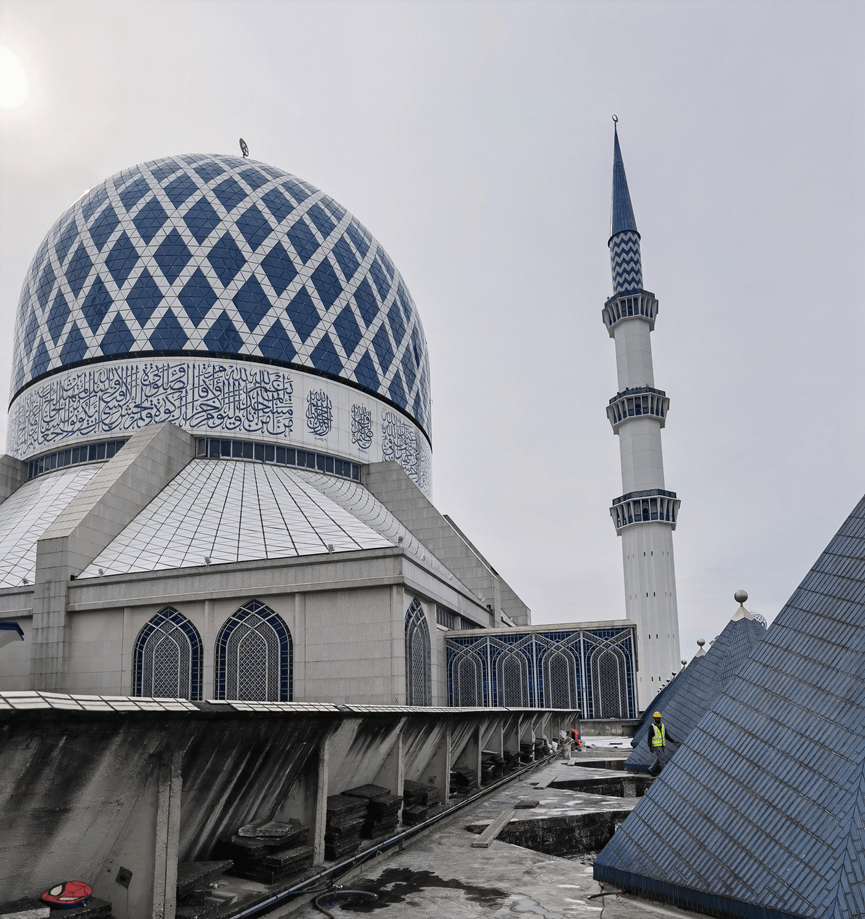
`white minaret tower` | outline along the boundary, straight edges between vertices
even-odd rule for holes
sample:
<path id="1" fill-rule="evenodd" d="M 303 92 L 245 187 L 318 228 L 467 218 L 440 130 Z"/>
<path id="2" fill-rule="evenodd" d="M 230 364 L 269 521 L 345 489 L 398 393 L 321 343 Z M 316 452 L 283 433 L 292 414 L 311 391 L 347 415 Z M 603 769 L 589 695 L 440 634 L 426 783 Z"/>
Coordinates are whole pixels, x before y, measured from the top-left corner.
<path id="1" fill-rule="evenodd" d="M 674 492 L 665 489 L 661 437 L 670 401 L 662 390 L 655 388 L 650 337 L 658 312 L 658 299 L 642 287 L 640 244 L 618 138 L 615 130 L 610 251 L 614 294 L 605 304 L 601 315 L 610 336 L 615 342 L 619 392 L 608 402 L 607 414 L 620 446 L 623 494 L 613 500 L 611 515 L 622 542 L 627 617 L 638 624 L 638 700 L 643 711 L 665 684 L 678 670 L 680 657 L 679 632 L 672 538 L 681 505 Z"/>

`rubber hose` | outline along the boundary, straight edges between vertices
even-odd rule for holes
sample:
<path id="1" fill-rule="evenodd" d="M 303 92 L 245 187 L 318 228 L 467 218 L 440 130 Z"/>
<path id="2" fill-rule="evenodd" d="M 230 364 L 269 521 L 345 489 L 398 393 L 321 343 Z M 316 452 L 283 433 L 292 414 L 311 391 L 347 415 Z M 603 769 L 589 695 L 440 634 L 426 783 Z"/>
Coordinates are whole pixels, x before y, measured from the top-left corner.
<path id="1" fill-rule="evenodd" d="M 332 913 L 319 902 L 328 896 L 332 896 L 333 900 L 339 897 L 350 895 L 366 897 L 373 899 L 377 899 L 377 895 L 368 891 L 354 890 L 343 890 L 336 891 L 332 894 L 326 893 L 316 897 L 313 901 L 315 908 L 331 919 L 335 919 Z"/>

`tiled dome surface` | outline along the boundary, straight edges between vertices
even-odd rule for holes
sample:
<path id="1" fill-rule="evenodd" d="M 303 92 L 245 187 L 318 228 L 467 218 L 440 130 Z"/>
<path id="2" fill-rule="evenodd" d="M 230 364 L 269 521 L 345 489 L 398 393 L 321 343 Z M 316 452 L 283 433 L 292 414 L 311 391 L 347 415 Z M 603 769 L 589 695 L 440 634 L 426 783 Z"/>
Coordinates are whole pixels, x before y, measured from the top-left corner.
<path id="1" fill-rule="evenodd" d="M 11 390 L 14 398 L 31 380 L 77 364 L 143 355 L 190 354 L 243 358 L 312 369 L 388 400 L 407 413 L 429 435 L 431 424 L 428 352 L 419 314 L 402 278 L 383 248 L 353 216 L 321 191 L 283 171 L 252 160 L 220 155 L 185 155 L 148 162 L 113 175 L 74 204 L 49 231 L 26 274 L 17 316 Z"/>

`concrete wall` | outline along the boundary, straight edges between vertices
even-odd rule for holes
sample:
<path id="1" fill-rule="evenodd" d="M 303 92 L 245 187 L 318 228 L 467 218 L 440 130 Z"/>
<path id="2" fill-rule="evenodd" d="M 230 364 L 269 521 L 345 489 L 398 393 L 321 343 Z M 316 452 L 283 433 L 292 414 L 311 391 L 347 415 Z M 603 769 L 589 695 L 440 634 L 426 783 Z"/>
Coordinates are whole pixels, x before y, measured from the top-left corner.
<path id="1" fill-rule="evenodd" d="M 209 859 L 217 840 L 253 819 L 297 817 L 310 826 L 319 864 L 323 858 L 324 802 L 327 796 L 370 781 L 399 792 L 405 777 L 444 784 L 448 771 L 472 738 L 510 737 L 509 748 L 541 731 L 551 737 L 575 719 L 573 712 L 510 712 L 506 710 L 439 710 L 353 706 L 334 708 L 284 704 L 276 712 L 251 703 L 140 703 L 165 710 L 110 711 L 109 703 L 59 694 L 0 696 L 0 888 L 2 901 L 37 895 L 59 881 L 75 877 L 92 884 L 96 896 L 112 901 L 116 919 L 148 916 L 173 919 L 177 861 Z M 120 867 L 133 871 L 128 891 L 115 881 Z M 116 699 L 114 706 L 135 709 L 134 703 Z"/>
<path id="2" fill-rule="evenodd" d="M 26 481 L 28 464 L 9 455 L 1 455 L 0 460 L 0 504 L 4 501 Z"/>

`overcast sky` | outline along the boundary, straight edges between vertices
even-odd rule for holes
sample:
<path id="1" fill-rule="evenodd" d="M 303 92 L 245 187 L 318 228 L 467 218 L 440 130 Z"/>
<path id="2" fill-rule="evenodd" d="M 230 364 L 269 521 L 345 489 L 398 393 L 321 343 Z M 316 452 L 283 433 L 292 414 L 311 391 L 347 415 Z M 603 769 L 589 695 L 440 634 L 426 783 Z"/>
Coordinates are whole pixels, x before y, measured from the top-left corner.
<path id="1" fill-rule="evenodd" d="M 607 509 L 621 489 L 618 444 L 603 409 L 617 388 L 614 347 L 601 323 L 601 307 L 611 292 L 608 249 L 613 113 L 618 114 L 621 143 L 642 244 L 644 283 L 661 301 L 653 343 L 656 383 L 672 400 L 663 440 L 667 484 L 683 501 L 674 543 L 684 655 L 718 634 L 735 609 L 734 590 L 749 590 L 749 608 L 773 618 L 865 490 L 863 263 L 863 100 L 865 5 L 852 2 L 427 2 L 1 1 L 0 40 L 26 67 L 31 92 L 21 107 L 0 111 L 0 403 L 7 405 L 12 331 L 19 292 L 30 259 L 52 222 L 87 189 L 126 166 L 172 153 L 237 153 L 243 135 L 254 157 L 294 173 L 334 196 L 363 222 L 389 251 L 418 303 L 430 349 L 433 393 L 434 496 L 532 609 L 535 623 L 621 618 L 624 614 L 621 549 Z"/>

